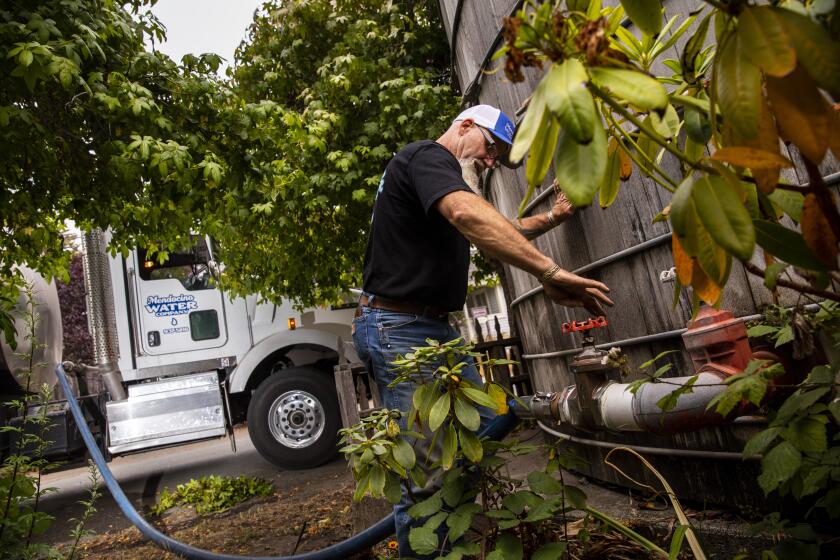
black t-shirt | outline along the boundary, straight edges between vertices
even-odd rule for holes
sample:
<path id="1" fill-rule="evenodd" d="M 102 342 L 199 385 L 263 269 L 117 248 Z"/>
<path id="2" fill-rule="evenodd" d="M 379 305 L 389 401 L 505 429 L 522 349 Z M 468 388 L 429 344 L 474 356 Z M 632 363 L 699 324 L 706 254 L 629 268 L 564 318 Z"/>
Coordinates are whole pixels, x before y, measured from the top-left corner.
<path id="1" fill-rule="evenodd" d="M 448 193 L 460 190 L 472 192 L 462 177 L 460 164 L 451 152 L 435 142 L 427 140 L 409 144 L 390 161 L 381 180 L 376 198 L 365 259 L 363 288 L 365 292 L 394 300 L 442 307 L 448 310 L 461 309 L 465 302 L 469 261 L 469 241 L 434 208 L 435 202 Z"/>

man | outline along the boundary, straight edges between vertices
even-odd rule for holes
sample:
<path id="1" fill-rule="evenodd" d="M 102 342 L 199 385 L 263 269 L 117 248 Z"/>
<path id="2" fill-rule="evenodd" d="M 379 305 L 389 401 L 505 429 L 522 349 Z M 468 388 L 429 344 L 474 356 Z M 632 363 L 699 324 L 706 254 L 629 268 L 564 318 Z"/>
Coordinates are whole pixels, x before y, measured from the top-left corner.
<path id="1" fill-rule="evenodd" d="M 470 242 L 490 256 L 531 273 L 541 280 L 547 296 L 561 305 L 582 306 L 597 316 L 603 313 L 602 304 L 612 305 L 605 284 L 566 272 L 527 241 L 557 223 L 571 212 L 571 206 L 561 196 L 549 213 L 511 223 L 471 189 L 464 178 L 475 179 L 487 168 L 496 167 L 511 146 L 515 126 L 505 114 L 490 105 L 479 105 L 463 111 L 437 141 L 420 141 L 407 145 L 388 163 L 377 193 L 365 259 L 363 293 L 354 323 L 354 341 L 358 354 L 375 377 L 385 407 L 410 412 L 414 384 L 404 383 L 388 388 L 395 377 L 390 364 L 399 356 L 411 352 L 412 346 L 424 346 L 427 337 L 444 342 L 460 336 L 448 323 L 448 313 L 462 308 L 466 297 Z M 401 557 L 417 556 L 409 547 L 409 529 L 417 523 L 406 512 L 413 502 L 404 488 L 403 500 L 395 507 L 397 534 Z M 463 377 L 479 387 L 483 384 L 473 363 L 463 369 Z M 433 481 L 424 488 L 412 488 L 412 498 L 420 500 L 437 490 Z M 493 414 L 481 408 L 481 431 L 489 425 Z M 431 459 L 439 458 L 439 450 L 430 450 Z"/>

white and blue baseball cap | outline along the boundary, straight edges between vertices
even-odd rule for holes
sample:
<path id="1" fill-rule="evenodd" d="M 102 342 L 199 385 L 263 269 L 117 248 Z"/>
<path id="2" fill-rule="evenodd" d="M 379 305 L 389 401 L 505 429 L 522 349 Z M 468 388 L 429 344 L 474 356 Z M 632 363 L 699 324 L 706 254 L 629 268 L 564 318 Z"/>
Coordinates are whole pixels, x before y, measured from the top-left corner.
<path id="1" fill-rule="evenodd" d="M 515 124 L 499 109 L 490 105 L 483 104 L 473 106 L 465 110 L 458 115 L 454 121 L 458 121 L 467 119 L 471 119 L 477 124 L 491 131 L 495 137 L 509 145 L 512 145 L 515 131 Z"/>

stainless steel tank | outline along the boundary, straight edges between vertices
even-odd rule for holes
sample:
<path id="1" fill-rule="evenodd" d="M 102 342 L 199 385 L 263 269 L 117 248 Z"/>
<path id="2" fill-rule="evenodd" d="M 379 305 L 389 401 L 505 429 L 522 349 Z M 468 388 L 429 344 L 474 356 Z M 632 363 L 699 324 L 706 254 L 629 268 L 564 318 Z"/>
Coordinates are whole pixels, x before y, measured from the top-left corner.
<path id="1" fill-rule="evenodd" d="M 0 336 L 0 368 L 9 372 L 21 388 L 36 391 L 45 382 L 51 389 L 56 383 L 55 368 L 61 361 L 63 349 L 63 333 L 58 295 L 54 280 L 48 283 L 40 274 L 26 267 L 19 268 L 32 293 L 31 305 L 34 306 L 35 324 L 34 333 L 30 333 L 26 318 L 31 312 L 29 307 L 30 302 L 25 291 L 21 291 L 14 314 L 17 334 L 17 348 L 13 350 L 6 342 L 4 337 Z M 28 379 L 26 374 L 30 367 L 29 357 L 34 345 L 32 374 Z M 34 339 L 29 334 L 34 334 Z"/>

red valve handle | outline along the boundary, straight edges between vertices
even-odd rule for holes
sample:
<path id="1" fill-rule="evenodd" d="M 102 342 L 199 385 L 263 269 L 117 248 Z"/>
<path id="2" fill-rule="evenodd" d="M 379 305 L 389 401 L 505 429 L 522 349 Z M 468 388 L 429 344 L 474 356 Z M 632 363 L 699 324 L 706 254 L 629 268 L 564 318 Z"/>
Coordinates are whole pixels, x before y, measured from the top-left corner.
<path id="1" fill-rule="evenodd" d="M 563 323 L 562 328 L 562 333 L 566 334 L 577 331 L 586 331 L 594 328 L 607 327 L 608 322 L 605 316 L 599 316 L 597 317 L 588 319 L 582 322 L 574 321 L 570 323 Z"/>

